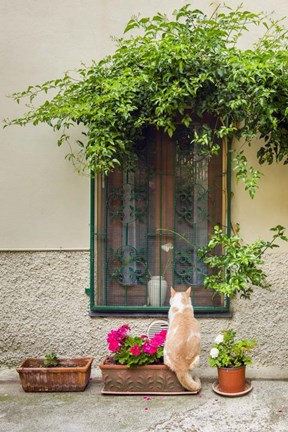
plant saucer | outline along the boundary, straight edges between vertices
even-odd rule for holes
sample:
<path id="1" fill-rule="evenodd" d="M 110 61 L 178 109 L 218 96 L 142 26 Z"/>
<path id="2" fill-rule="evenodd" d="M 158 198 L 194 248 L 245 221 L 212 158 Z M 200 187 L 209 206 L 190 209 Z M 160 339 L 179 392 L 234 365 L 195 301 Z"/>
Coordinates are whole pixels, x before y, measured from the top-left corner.
<path id="1" fill-rule="evenodd" d="M 235 393 L 231 393 L 223 392 L 220 387 L 219 384 L 218 380 L 212 384 L 212 390 L 216 393 L 222 396 L 231 397 L 236 397 L 243 396 L 249 393 L 253 388 L 252 384 L 250 381 L 246 380 L 245 383 L 245 388 L 243 391 Z"/>

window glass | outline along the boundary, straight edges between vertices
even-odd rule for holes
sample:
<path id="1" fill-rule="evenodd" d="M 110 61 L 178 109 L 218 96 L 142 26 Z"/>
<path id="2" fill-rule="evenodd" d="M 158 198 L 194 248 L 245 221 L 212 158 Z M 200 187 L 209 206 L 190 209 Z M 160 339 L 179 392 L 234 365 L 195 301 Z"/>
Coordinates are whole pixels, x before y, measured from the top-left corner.
<path id="1" fill-rule="evenodd" d="M 95 310 L 100 307 L 105 308 L 150 311 L 155 308 L 166 311 L 169 305 L 170 285 L 177 290 L 185 290 L 188 286 L 192 286 L 192 300 L 195 310 L 214 310 L 225 307 L 225 299 L 211 291 L 203 288 L 203 280 L 208 268 L 197 257 L 198 248 L 206 245 L 215 224 L 221 225 L 225 224 L 226 210 L 225 196 L 226 178 L 223 173 L 226 169 L 222 152 L 210 159 L 202 153 L 193 141 L 194 134 L 201 125 L 195 124 L 189 129 L 179 124 L 172 140 L 164 132 L 151 128 L 147 129 L 145 138 L 134 146 L 138 156 L 137 168 L 130 172 L 115 172 L 97 182 L 96 242 L 95 289 L 94 295 L 95 301 Z"/>

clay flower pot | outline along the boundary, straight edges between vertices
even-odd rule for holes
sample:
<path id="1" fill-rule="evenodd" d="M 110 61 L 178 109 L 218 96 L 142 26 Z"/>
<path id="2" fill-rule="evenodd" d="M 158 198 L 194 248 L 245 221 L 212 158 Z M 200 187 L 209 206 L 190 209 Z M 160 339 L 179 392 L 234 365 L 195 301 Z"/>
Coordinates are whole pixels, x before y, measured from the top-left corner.
<path id="1" fill-rule="evenodd" d="M 223 393 L 240 393 L 244 391 L 246 383 L 245 377 L 245 373 L 246 367 L 242 366 L 243 367 L 231 368 L 218 368 L 218 377 L 219 387 Z"/>
<path id="2" fill-rule="evenodd" d="M 91 372 L 91 366 L 93 361 L 93 357 L 86 357 L 88 358 L 66 359 L 61 359 L 59 365 L 55 367 L 45 367 L 43 359 L 37 358 L 39 359 L 28 358 L 22 362 L 20 366 L 16 369 L 19 374 L 22 387 L 27 392 L 49 392 L 84 391 L 88 384 Z"/>

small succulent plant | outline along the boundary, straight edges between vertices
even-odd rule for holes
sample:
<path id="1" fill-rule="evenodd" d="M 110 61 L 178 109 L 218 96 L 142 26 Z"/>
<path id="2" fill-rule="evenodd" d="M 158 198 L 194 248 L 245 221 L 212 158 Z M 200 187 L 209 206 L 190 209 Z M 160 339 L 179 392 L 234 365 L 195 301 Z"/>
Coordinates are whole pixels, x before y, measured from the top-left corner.
<path id="1" fill-rule="evenodd" d="M 45 355 L 44 364 L 47 367 L 57 367 L 59 363 L 59 361 L 58 357 L 56 353 L 52 352 Z"/>

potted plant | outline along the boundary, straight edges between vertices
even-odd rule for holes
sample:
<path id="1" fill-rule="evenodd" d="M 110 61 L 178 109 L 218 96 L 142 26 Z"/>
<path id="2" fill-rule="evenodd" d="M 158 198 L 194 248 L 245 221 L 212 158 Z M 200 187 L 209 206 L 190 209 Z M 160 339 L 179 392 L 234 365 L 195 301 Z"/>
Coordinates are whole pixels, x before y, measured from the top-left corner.
<path id="1" fill-rule="evenodd" d="M 163 330 L 156 334 L 149 339 L 147 335 L 135 336 L 130 336 L 130 325 L 124 324 L 117 329 L 110 331 L 107 337 L 108 347 L 112 354 L 105 358 L 100 364 L 104 385 L 102 390 L 102 394 L 118 394 L 122 395 L 133 394 L 137 395 L 150 394 L 190 394 L 190 392 L 184 389 L 179 382 L 176 376 L 163 362 L 163 348 L 167 331 Z"/>
<path id="2" fill-rule="evenodd" d="M 216 338 L 210 352 L 209 360 L 211 367 L 217 367 L 218 375 L 218 382 L 214 383 L 212 387 L 214 391 L 221 394 L 228 395 L 240 395 L 249 392 L 252 388 L 251 383 L 247 382 L 245 377 L 246 365 L 252 364 L 252 360 L 249 354 L 256 344 L 254 339 L 249 340 L 247 339 L 235 340 L 236 335 L 236 331 L 232 329 L 229 330 L 223 330 Z"/>
<path id="3" fill-rule="evenodd" d="M 94 357 L 59 359 L 56 353 L 49 353 L 43 358 L 28 358 L 23 361 L 17 369 L 23 389 L 27 392 L 52 392 L 75 391 L 84 391 L 88 384 L 91 372 L 91 367 Z"/>

